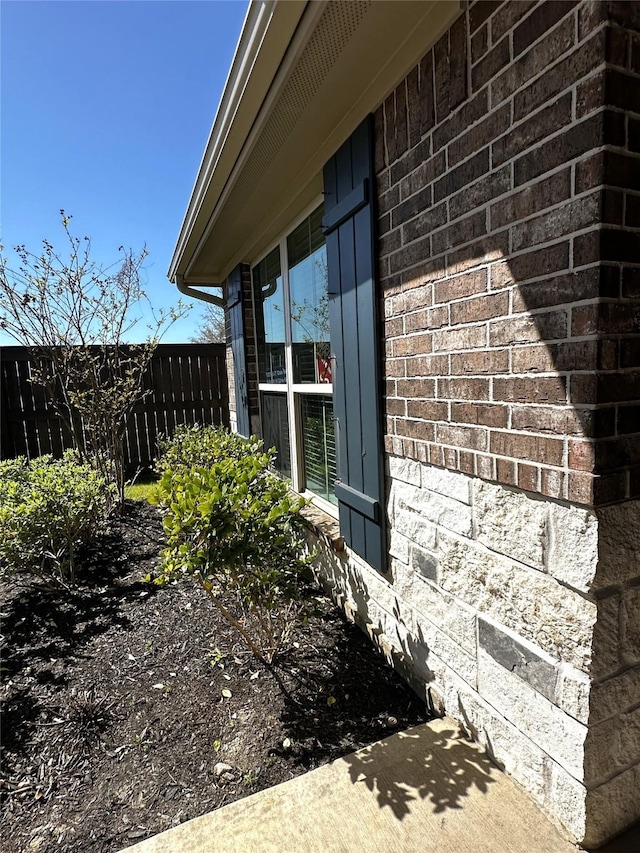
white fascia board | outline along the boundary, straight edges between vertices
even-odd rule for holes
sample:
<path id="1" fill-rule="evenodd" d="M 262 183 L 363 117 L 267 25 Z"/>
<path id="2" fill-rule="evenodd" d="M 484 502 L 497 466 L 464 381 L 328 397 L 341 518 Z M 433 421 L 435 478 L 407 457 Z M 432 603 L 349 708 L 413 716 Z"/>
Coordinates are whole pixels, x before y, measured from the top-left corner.
<path id="1" fill-rule="evenodd" d="M 189 242 L 194 233 L 202 230 L 224 188 L 269 89 L 300 18 L 307 4 L 307 0 L 289 0 L 285 3 L 274 0 L 251 0 L 197 175 L 170 264 L 168 278 L 175 283 L 177 274 L 183 274 Z"/>
<path id="2" fill-rule="evenodd" d="M 255 143 L 278 100 L 287 82 L 295 71 L 297 62 L 308 40 L 323 12 L 324 2 L 313 1 L 308 3 L 304 16 L 300 16 L 299 23 L 280 62 L 275 76 L 260 108 L 255 116 L 250 129 L 242 138 L 241 148 L 230 171 L 224 173 L 224 185 L 220 184 L 215 200 L 208 213 L 208 220 L 195 237 L 197 241 L 192 247 L 191 258 L 183 264 L 185 280 L 189 279 L 195 259 L 207 242 L 216 223 L 216 219 L 223 209 L 226 200 L 234 191 L 235 182 L 252 151 Z M 275 0 L 281 4 L 289 5 L 290 0 Z M 225 275 L 219 278 L 222 282 L 230 270 L 225 270 Z M 214 178 L 218 175 L 214 171 Z"/>

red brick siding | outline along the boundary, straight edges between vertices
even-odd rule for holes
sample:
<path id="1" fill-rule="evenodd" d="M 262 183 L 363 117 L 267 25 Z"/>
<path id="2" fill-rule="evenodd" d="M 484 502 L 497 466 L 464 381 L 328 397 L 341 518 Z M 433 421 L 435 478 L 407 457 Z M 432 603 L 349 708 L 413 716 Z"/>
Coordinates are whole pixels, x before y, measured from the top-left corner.
<path id="1" fill-rule="evenodd" d="M 640 14 L 637 4 L 613 3 L 609 5 L 610 25 L 607 30 L 606 51 L 607 66 L 600 87 L 605 105 L 615 112 L 619 121 L 619 145 L 602 153 L 603 172 L 602 228 L 591 237 L 597 240 L 601 266 L 601 301 L 589 319 L 599 340 L 597 388 L 597 407 L 609 416 L 610 435 L 594 443 L 595 469 L 602 475 L 598 484 L 598 496 L 602 501 L 617 500 L 619 495 L 640 495 L 640 310 L 639 291 L 632 286 L 640 273 L 640 221 L 638 214 L 640 199 L 640 142 L 637 132 L 640 127 Z"/>
<path id="2" fill-rule="evenodd" d="M 376 151 L 379 199 L 380 267 L 385 322 L 387 451 L 549 495 L 591 505 L 640 496 L 640 72 L 637 4 L 580 2 L 471 3 L 452 27 L 378 109 Z"/>

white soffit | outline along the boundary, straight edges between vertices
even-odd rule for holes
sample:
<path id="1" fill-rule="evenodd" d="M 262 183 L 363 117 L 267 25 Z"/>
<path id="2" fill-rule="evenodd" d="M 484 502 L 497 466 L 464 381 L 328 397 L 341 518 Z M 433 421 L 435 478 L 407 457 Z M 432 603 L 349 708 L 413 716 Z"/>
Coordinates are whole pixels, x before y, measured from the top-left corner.
<path id="1" fill-rule="evenodd" d="M 460 0 L 352 0 L 307 3 L 296 29 L 282 55 L 282 62 L 248 131 L 250 117 L 238 109 L 212 169 L 211 150 L 215 123 L 168 275 L 182 274 L 187 283 L 220 283 L 239 261 L 255 261 L 309 203 L 322 192 L 322 166 L 368 113 L 375 109 L 452 23 L 460 12 Z M 275 24 L 273 11 L 299 3 L 277 2 L 271 8 L 271 38 L 293 20 Z M 228 96 L 229 80 L 215 122 Z M 268 29 L 261 50 L 267 50 Z M 252 4 L 247 17 L 248 23 L 253 10 L 258 4 Z M 234 64 L 242 46 L 243 32 Z M 259 54 L 253 68 L 259 67 Z"/>

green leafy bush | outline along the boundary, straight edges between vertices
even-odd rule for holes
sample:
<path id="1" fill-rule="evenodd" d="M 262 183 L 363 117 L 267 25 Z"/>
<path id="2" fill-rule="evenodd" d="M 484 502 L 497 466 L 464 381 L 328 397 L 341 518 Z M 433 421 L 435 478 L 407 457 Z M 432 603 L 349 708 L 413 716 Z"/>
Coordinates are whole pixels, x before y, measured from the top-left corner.
<path id="1" fill-rule="evenodd" d="M 207 467 L 227 459 L 240 459 L 263 451 L 263 442 L 254 436 L 248 439 L 233 433 L 224 427 L 208 425 L 204 426 L 196 424 L 192 426 L 179 425 L 171 438 L 161 438 L 158 443 L 159 453 L 155 468 L 160 474 L 167 470 L 173 471 L 195 467 Z"/>
<path id="2" fill-rule="evenodd" d="M 55 577 L 64 583 L 75 583 L 78 548 L 90 543 L 106 526 L 109 491 L 104 481 L 89 464 L 80 464 L 73 452 L 68 452 L 62 460 L 55 460 L 50 456 L 43 456 L 28 462 L 23 458 L 0 462 L 0 576 L 6 576 L 16 572 L 27 572 L 42 577 Z"/>
<path id="3" fill-rule="evenodd" d="M 310 577 L 308 557 L 304 557 L 304 536 L 299 511 L 306 501 L 290 494 L 287 483 L 269 471 L 274 452 L 255 452 L 260 443 L 255 439 L 240 445 L 238 437 L 216 430 L 191 428 L 178 437 L 176 450 L 165 454 L 156 499 L 164 511 L 164 527 L 168 541 L 161 572 L 153 581 L 159 585 L 186 574 L 192 576 L 223 614 L 240 633 L 252 652 L 259 658 L 270 663 L 289 641 L 292 629 L 303 611 L 301 580 Z M 189 459 L 203 460 L 207 457 L 210 464 L 186 464 Z M 197 438 L 205 435 L 204 448 L 197 447 Z M 169 457 L 175 461 L 176 468 L 169 467 L 166 461 Z M 226 458 L 219 456 L 228 449 L 233 454 Z"/>

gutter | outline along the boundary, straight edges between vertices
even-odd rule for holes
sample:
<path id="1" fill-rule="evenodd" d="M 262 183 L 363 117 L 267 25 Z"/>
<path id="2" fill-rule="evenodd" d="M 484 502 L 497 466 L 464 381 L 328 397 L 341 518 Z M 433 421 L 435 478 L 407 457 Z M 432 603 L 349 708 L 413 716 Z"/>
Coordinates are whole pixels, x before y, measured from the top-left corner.
<path id="1" fill-rule="evenodd" d="M 192 285 L 184 283 L 184 276 L 180 274 L 176 273 L 175 278 L 175 283 L 180 293 L 190 298 L 194 298 L 214 305 L 221 308 L 225 308 L 225 301 L 223 297 L 218 296 L 196 289 L 199 287 L 222 287 L 222 285 L 213 283 Z"/>

